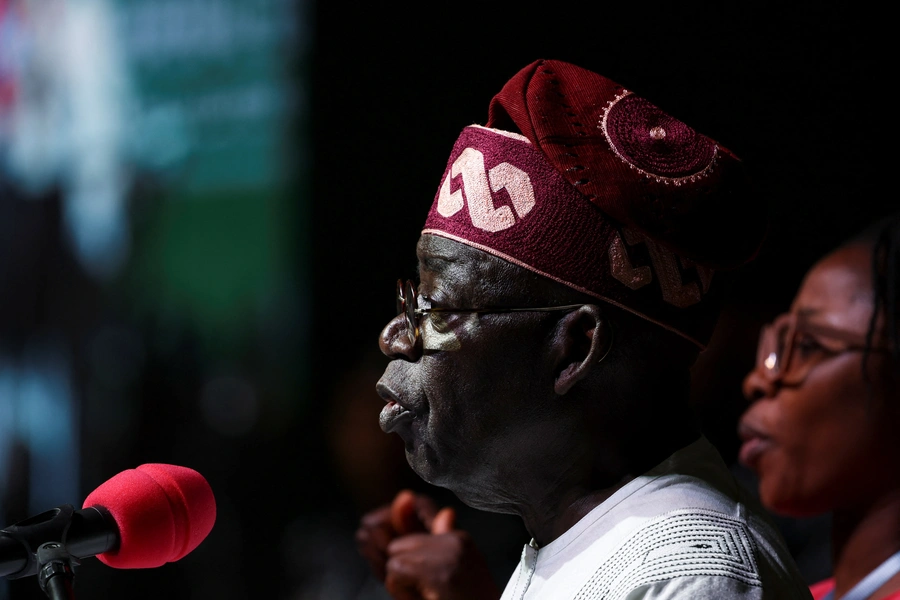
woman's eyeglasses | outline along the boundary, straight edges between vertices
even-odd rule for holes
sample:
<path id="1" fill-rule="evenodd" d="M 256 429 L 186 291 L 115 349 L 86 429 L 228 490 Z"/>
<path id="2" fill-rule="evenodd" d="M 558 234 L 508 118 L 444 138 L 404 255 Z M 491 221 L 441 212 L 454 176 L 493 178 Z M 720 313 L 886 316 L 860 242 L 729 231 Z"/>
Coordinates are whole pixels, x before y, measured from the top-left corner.
<path id="1" fill-rule="evenodd" d="M 834 356 L 846 352 L 866 350 L 865 334 L 847 331 L 821 324 L 811 323 L 798 313 L 789 313 L 777 317 L 772 323 L 765 325 L 762 329 L 757 350 L 757 368 L 771 381 L 779 381 L 785 385 L 798 385 L 805 380 L 813 366 L 819 363 L 819 358 L 824 355 Z M 873 345 L 868 351 L 875 352 L 884 352 L 890 349 Z"/>

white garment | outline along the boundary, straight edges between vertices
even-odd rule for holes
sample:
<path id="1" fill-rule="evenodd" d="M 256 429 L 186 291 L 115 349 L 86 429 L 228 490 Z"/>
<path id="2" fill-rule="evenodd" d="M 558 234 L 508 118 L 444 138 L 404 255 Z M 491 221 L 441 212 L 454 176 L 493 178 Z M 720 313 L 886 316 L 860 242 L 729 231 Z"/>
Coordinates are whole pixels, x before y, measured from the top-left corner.
<path id="1" fill-rule="evenodd" d="M 715 448 L 702 436 L 646 473 L 627 483 L 553 542 L 538 550 L 533 543 L 525 546 L 519 565 L 505 589 L 501 600 L 665 600 L 672 599 L 711 600 L 738 600 L 812 599 L 776 527 L 767 520 L 757 502 L 737 484 Z"/>

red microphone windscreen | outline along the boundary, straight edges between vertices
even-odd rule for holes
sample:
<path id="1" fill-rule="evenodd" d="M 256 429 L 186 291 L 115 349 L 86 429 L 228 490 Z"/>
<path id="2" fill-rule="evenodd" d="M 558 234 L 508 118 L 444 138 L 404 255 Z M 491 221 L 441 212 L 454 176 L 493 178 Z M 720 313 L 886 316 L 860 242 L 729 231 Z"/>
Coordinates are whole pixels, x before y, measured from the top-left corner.
<path id="1" fill-rule="evenodd" d="M 212 529 L 216 515 L 215 499 L 207 480 L 196 471 L 186 467 L 164 464 L 145 464 L 134 469 L 123 471 L 99 486 L 85 499 L 83 507 L 104 506 L 118 525 L 120 542 L 117 550 L 100 554 L 96 557 L 109 566 L 117 568 L 152 568 L 181 559 L 199 545 Z"/>

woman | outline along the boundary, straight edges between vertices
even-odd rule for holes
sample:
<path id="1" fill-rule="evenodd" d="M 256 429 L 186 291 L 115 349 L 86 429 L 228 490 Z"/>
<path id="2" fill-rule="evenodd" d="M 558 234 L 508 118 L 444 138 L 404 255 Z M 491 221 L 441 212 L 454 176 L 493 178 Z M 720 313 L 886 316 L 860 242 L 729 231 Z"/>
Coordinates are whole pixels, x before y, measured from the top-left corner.
<path id="1" fill-rule="evenodd" d="M 832 552 L 833 577 L 810 588 L 816 600 L 900 599 L 900 437 L 896 432 L 900 410 L 900 347 L 898 329 L 900 270 L 900 220 L 894 215 L 821 259 L 807 274 L 788 313 L 777 318 L 761 334 L 756 367 L 744 380 L 744 393 L 752 403 L 739 422 L 739 434 L 743 441 L 739 460 L 757 473 L 762 504 L 777 514 L 803 516 L 833 512 Z"/>

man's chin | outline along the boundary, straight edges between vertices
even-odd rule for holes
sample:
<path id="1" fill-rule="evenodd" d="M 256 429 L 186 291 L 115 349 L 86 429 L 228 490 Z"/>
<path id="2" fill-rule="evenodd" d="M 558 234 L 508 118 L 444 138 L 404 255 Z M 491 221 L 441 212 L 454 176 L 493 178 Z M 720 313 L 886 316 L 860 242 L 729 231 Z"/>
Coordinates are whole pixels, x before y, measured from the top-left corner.
<path id="1" fill-rule="evenodd" d="M 492 490 L 475 485 L 471 477 L 459 475 L 445 469 L 436 468 L 439 463 L 433 460 L 417 460 L 422 457 L 407 452 L 407 459 L 414 472 L 423 480 L 429 484 L 449 490 L 465 504 L 470 507 L 488 512 L 511 514 L 519 514 L 511 504 L 498 497 Z M 497 488 L 492 488 L 494 492 Z"/>
<path id="2" fill-rule="evenodd" d="M 438 485 L 435 470 L 435 466 L 433 462 L 428 460 L 424 455 L 423 448 L 414 442 L 412 443 L 407 442 L 405 447 L 406 451 L 406 459 L 412 470 L 422 479 L 429 484 Z"/>
<path id="3" fill-rule="evenodd" d="M 440 460 L 434 450 L 418 439 L 405 443 L 405 451 L 407 462 L 415 473 L 423 480 L 432 485 L 452 489 L 453 476 L 448 471 L 444 462 Z"/>

